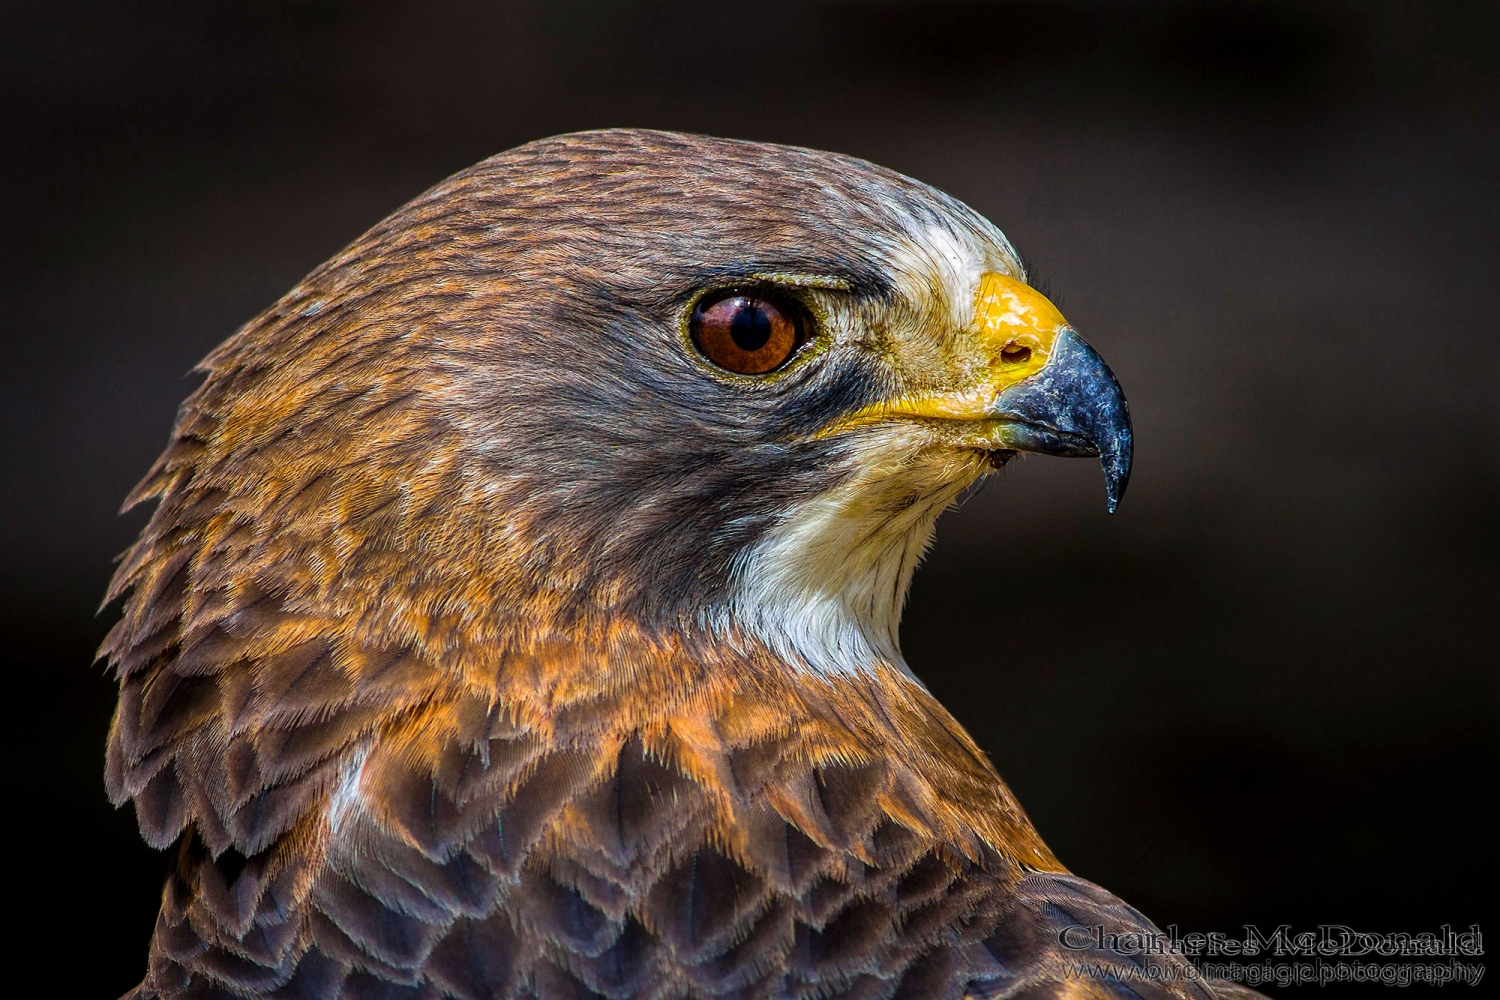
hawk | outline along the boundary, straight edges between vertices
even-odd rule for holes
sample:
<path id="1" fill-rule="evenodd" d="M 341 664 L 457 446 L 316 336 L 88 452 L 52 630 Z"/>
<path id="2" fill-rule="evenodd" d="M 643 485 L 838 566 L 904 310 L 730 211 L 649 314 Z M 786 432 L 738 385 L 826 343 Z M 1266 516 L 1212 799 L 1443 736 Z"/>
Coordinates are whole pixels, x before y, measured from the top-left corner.
<path id="1" fill-rule="evenodd" d="M 144 840 L 174 853 L 139 998 L 1001 997 L 1214 995 L 1175 953 L 1120 958 L 1087 935 L 1154 932 L 1139 912 L 1062 868 L 981 751 L 902 660 L 896 629 L 909 582 L 942 509 L 1020 451 L 1100 457 L 1112 511 L 1130 474 L 1131 435 L 1124 395 L 1102 359 L 1027 282 L 1021 259 L 993 224 L 937 190 L 856 158 L 803 149 L 634 129 L 559 136 L 505 152 L 451 177 L 372 228 L 209 355 L 162 455 L 126 503 L 158 502 L 108 590 L 124 609 L 102 647 L 120 683 L 105 776 L 114 803 L 133 802 Z"/>

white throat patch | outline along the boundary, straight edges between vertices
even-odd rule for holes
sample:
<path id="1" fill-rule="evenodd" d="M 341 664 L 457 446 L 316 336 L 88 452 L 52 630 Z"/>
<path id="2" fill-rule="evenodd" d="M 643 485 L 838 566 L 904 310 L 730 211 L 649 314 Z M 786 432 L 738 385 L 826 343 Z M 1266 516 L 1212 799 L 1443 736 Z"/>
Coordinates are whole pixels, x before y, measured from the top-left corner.
<path id="1" fill-rule="evenodd" d="M 860 472 L 840 486 L 795 508 L 738 561 L 729 606 L 734 622 L 789 662 L 829 675 L 866 671 L 887 663 L 909 673 L 899 649 L 899 621 L 913 572 L 929 545 L 937 516 L 987 469 L 983 459 L 975 454 L 923 449 L 920 428 L 891 428 L 866 438 L 848 462 Z"/>

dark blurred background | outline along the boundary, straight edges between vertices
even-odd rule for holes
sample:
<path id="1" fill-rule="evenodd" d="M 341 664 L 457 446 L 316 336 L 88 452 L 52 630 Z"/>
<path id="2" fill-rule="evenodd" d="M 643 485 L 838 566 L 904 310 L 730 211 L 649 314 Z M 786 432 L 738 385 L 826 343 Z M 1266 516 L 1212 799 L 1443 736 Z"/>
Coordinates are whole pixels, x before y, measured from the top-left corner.
<path id="1" fill-rule="evenodd" d="M 115 509 L 158 452 L 199 357 L 365 228 L 448 173 L 527 139 L 593 126 L 652 126 L 823 147 L 863 156 L 934 184 L 976 206 L 1010 235 L 1073 320 L 1110 360 L 1130 396 L 1140 449 L 1129 498 L 1110 519 L 1094 463 L 1032 460 L 1013 466 L 944 522 L 905 621 L 908 659 L 988 750 L 1064 863 L 1126 897 L 1163 926 L 1234 933 L 1246 922 L 1414 931 L 1486 920 L 1494 871 L 1500 580 L 1500 384 L 1495 317 L 1500 213 L 1500 20 L 1495 3 L 983 2 L 417 4 L 309 2 L 150 4 L 7 1 L 0 10 L 4 251 L 0 611 L 9 666 L 9 911 L 37 932 L 19 951 L 70 981 L 51 995 L 114 996 L 139 980 L 165 865 L 104 798 L 100 769 L 114 689 L 91 655 L 115 613 L 94 614 L 112 563 L 145 519 Z"/>

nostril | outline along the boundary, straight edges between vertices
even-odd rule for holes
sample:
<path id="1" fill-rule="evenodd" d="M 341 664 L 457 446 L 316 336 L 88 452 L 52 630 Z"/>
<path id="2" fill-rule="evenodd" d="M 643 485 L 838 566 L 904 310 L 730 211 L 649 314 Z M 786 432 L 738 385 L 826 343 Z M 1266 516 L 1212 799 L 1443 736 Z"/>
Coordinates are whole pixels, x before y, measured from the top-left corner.
<path id="1" fill-rule="evenodd" d="M 1023 363 L 1029 360 L 1031 356 L 1031 348 L 1013 343 L 1005 346 L 1001 352 L 1001 359 L 1004 363 L 1011 364 Z"/>

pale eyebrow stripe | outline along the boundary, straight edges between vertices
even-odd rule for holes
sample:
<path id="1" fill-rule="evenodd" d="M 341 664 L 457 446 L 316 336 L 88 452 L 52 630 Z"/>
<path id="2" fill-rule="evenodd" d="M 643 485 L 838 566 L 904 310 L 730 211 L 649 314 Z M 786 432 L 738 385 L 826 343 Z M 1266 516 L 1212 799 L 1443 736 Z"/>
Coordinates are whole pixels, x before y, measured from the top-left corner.
<path id="1" fill-rule="evenodd" d="M 752 280 L 797 287 L 831 290 L 849 292 L 854 290 L 854 283 L 847 279 L 832 275 L 810 274 L 779 272 L 758 272 L 746 276 Z"/>

